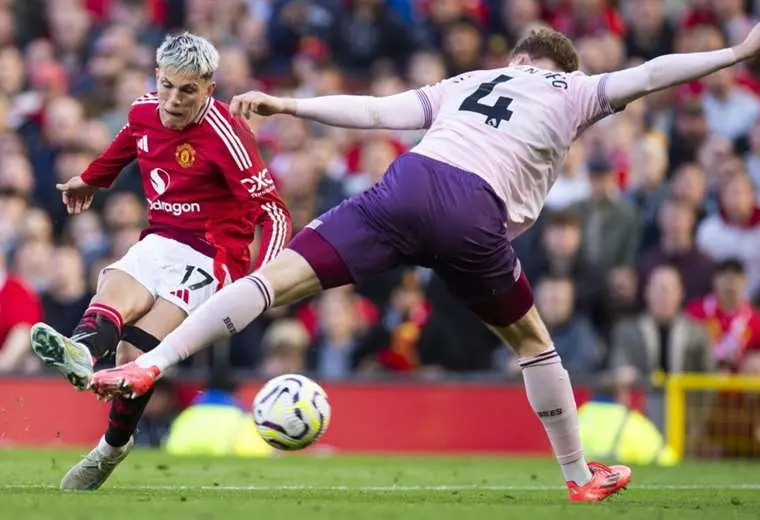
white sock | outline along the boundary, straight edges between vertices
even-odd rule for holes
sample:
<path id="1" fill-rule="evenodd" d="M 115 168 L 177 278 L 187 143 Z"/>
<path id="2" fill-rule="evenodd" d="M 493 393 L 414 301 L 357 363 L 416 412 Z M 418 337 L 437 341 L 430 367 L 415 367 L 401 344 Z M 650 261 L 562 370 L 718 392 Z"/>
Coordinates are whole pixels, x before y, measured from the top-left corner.
<path id="1" fill-rule="evenodd" d="M 222 338 L 228 337 L 242 330 L 273 304 L 274 296 L 269 282 L 259 273 L 242 278 L 223 288 L 200 306 L 176 329 L 172 332 L 153 350 L 138 357 L 135 362 L 139 366 L 145 368 L 156 366 L 162 373 L 168 368 L 191 356 Z"/>
<path id="2" fill-rule="evenodd" d="M 96 450 L 102 455 L 107 458 L 114 458 L 122 454 L 126 445 L 119 447 L 115 447 L 108 444 L 105 438 L 104 434 L 99 441 Z"/>
<path id="3" fill-rule="evenodd" d="M 560 358 L 553 346 L 535 357 L 520 358 L 519 362 L 521 366 L 528 400 L 542 422 L 547 433 L 555 455 L 566 481 L 573 481 L 581 486 L 591 479 L 592 475 L 583 456 L 581 445 L 576 405 L 569 375 L 562 365 Z"/>

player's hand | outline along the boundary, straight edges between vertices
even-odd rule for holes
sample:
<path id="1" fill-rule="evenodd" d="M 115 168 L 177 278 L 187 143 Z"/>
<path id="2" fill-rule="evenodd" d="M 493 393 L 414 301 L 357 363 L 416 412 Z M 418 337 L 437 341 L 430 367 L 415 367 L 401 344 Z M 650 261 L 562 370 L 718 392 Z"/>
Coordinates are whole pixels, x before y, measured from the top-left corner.
<path id="1" fill-rule="evenodd" d="M 233 97 L 230 104 L 230 111 L 234 117 L 243 117 L 247 119 L 255 114 L 263 116 L 268 116 L 285 113 L 293 113 L 292 100 L 273 96 L 257 91 L 250 91 Z"/>
<path id="2" fill-rule="evenodd" d="M 97 188 L 87 184 L 81 179 L 81 175 L 72 178 L 63 184 L 57 184 L 56 188 L 62 192 L 62 200 L 67 209 L 68 214 L 74 215 L 86 211 L 90 206 Z"/>
<path id="3" fill-rule="evenodd" d="M 757 57 L 760 53 L 760 22 L 751 29 L 745 38 L 741 43 L 734 47 L 734 52 L 739 60 L 744 60 Z"/>

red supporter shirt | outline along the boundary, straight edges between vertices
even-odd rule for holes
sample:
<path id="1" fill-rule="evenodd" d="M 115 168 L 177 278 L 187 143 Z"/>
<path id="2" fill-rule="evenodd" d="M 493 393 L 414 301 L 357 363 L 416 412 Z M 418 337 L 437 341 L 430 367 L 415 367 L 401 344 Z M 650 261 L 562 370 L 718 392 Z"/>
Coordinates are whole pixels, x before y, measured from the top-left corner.
<path id="1" fill-rule="evenodd" d="M 0 275 L 0 350 L 12 329 L 23 324 L 30 326 L 42 320 L 42 310 L 38 296 L 20 280 L 13 277 L 3 279 Z"/>
<path id="2" fill-rule="evenodd" d="M 127 123 L 100 157 L 91 163 L 81 177 L 89 185 L 109 188 L 124 167 L 137 158 L 148 206 L 148 226 L 140 237 L 155 233 L 182 242 L 215 260 L 215 274 L 219 280 L 223 279 L 222 266 L 227 265 L 233 280 L 243 276 L 250 270 L 270 261 L 288 243 L 292 230 L 290 214 L 278 194 L 273 180 L 260 155 L 255 137 L 249 127 L 243 120 L 232 117 L 226 104 L 213 98 L 209 99 L 193 122 L 183 130 L 175 130 L 164 127 L 158 113 L 158 97 L 156 93 L 148 93 L 137 99 L 130 109 Z M 248 247 L 254 237 L 254 228 L 261 226 L 261 237 L 257 256 L 252 265 Z"/>
<path id="3" fill-rule="evenodd" d="M 704 326 L 711 340 L 715 360 L 726 360 L 736 368 L 745 353 L 760 350 L 760 313 L 746 301 L 734 312 L 729 314 L 719 307 L 715 295 L 710 295 L 689 303 L 686 307 L 686 314 L 698 321 Z"/>

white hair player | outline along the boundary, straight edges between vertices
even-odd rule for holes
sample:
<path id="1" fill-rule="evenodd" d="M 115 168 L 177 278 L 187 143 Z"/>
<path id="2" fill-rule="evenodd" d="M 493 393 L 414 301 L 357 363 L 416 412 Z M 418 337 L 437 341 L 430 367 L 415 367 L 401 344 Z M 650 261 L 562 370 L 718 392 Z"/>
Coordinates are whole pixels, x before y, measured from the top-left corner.
<path id="1" fill-rule="evenodd" d="M 125 256 L 99 273 L 97 292 L 70 339 L 42 322 L 32 328 L 32 349 L 46 364 L 61 371 L 73 385 L 83 390 L 92 374 L 94 362 L 115 353 L 117 366 L 129 362 L 153 347 L 220 288 L 273 258 L 291 237 L 290 217 L 259 154 L 254 136 L 245 122 L 231 116 L 227 106 L 211 97 L 215 86 L 213 76 L 219 65 L 219 53 L 209 41 L 189 33 L 167 37 L 156 52 L 158 92 L 143 95 L 132 103 L 127 122 L 107 150 L 80 175 L 58 186 L 69 214 L 77 214 L 89 208 L 97 188 L 109 188 L 126 165 L 137 159 L 148 204 L 148 226 Z M 67 489 L 97 489 L 131 450 L 135 428 L 151 395 L 147 394 L 138 399 L 118 399 L 112 404 L 107 431 L 96 448 L 66 474 L 60 486 Z M 248 247 L 258 229 L 261 237 L 258 257 L 252 261 Z"/>
<path id="2" fill-rule="evenodd" d="M 589 77 L 578 71 L 578 57 L 572 42 L 557 32 L 543 29 L 528 36 L 515 47 L 510 65 L 504 68 L 467 73 L 435 85 L 383 98 L 360 96 L 333 96 L 311 99 L 281 99 L 254 91 L 237 97 L 230 105 L 235 112 L 267 115 L 285 113 L 333 125 L 358 128 L 430 129 L 417 147 L 393 162 L 380 183 L 316 219 L 310 227 L 299 233 L 280 256 L 257 272 L 222 290 L 152 351 L 126 366 L 94 374 L 90 388 L 101 395 L 142 394 L 169 367 L 217 340 L 245 327 L 270 306 L 283 305 L 342 283 L 350 283 L 395 266 L 402 261 L 430 265 L 445 281 L 451 291 L 519 354 L 528 399 L 546 430 L 574 501 L 600 501 L 626 486 L 631 478 L 630 468 L 585 462 L 580 441 L 577 414 L 571 383 L 532 300 L 532 295 L 509 241 L 534 222 L 557 175 L 557 170 L 573 140 L 588 126 L 646 94 L 706 75 L 757 55 L 760 50 L 760 24 L 737 47 L 708 52 L 662 56 L 634 68 Z"/>

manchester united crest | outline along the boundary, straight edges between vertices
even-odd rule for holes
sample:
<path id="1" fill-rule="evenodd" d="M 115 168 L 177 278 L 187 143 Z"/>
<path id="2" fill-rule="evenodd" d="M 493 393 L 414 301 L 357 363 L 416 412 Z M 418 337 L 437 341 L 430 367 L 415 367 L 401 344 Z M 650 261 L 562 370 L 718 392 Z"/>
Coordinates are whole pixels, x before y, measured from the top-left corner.
<path id="1" fill-rule="evenodd" d="M 176 148 L 175 157 L 179 165 L 184 168 L 188 168 L 194 164 L 196 157 L 196 152 L 192 146 L 187 143 L 183 143 Z"/>

